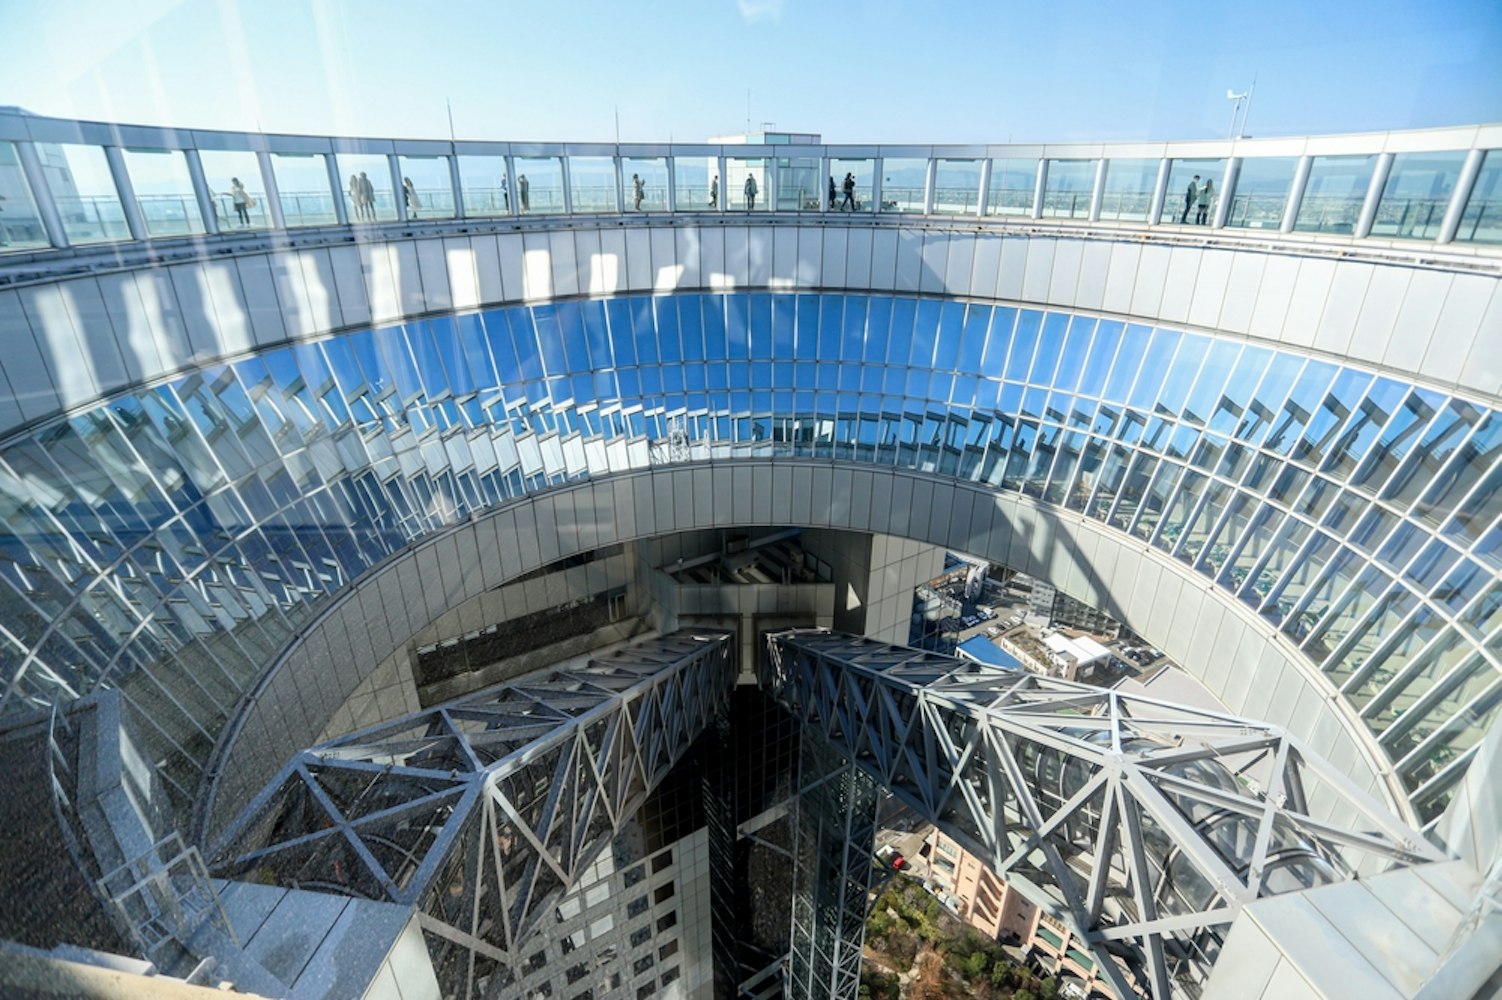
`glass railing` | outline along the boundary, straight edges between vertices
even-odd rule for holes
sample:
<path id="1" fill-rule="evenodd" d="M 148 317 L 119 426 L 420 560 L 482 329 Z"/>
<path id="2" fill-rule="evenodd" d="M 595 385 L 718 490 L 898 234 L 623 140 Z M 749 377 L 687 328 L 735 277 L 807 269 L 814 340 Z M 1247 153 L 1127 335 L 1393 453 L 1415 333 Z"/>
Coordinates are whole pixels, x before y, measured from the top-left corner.
<path id="1" fill-rule="evenodd" d="M 183 195 L 152 195 L 139 197 L 138 202 L 148 233 L 153 237 L 169 237 L 202 233 L 204 229 L 195 197 L 191 193 Z"/>
<path id="2" fill-rule="evenodd" d="M 757 210 L 804 213 L 869 212 L 1106 221 L 1126 224 L 1215 226 L 1219 198 L 1230 198 L 1221 227 L 1278 232 L 1291 208 L 1298 232 L 1399 240 L 1502 244 L 1502 199 L 1497 194 L 1498 152 L 1476 169 L 1477 150 L 1448 148 L 1396 155 L 1391 182 L 1362 232 L 1368 178 L 1383 159 L 1383 137 L 1344 136 L 1338 152 L 1321 156 L 1257 155 L 1257 145 L 1227 160 L 1221 147 L 1208 159 L 1194 143 L 1171 144 L 1166 160 L 1130 155 L 1098 161 L 1025 148 L 985 160 L 959 148 L 932 147 L 933 157 L 871 155 L 872 150 L 837 146 L 810 147 L 806 156 L 790 158 L 754 146 L 693 147 L 678 155 L 620 145 L 613 157 L 594 147 L 574 155 L 569 144 L 541 144 L 513 157 L 501 143 L 453 143 L 451 152 L 433 156 L 430 145 L 380 155 L 306 152 L 306 142 L 246 136 L 243 149 L 216 136 L 215 147 L 197 152 L 203 166 L 191 175 L 182 133 L 163 132 L 161 149 L 127 149 L 105 156 L 107 146 L 77 141 L 75 133 L 91 134 L 92 123 L 62 122 L 53 129 L 63 139 L 0 144 L 0 253 L 128 239 L 137 223 L 148 238 L 178 238 L 211 232 L 336 225 L 343 214 L 351 225 L 563 213 L 744 211 L 746 176 L 758 178 Z M 1216 191 L 1205 211 L 1183 211 L 1183 176 L 1190 170 L 1235 180 L 1230 191 Z M 131 178 L 138 214 L 123 209 L 110 171 L 123 169 Z M 269 166 L 277 182 L 280 212 L 274 212 L 259 172 Z M 1035 206 L 1033 180 L 1040 161 L 1048 170 L 1042 204 Z M 46 135 L 51 120 L 24 116 L 29 132 Z M 370 178 L 368 194 L 345 186 L 361 173 Z M 231 175 L 250 199 L 234 200 Z M 856 188 L 846 199 L 845 176 L 854 175 Z M 1310 180 L 1294 191 L 1298 167 Z M 392 194 L 393 175 L 410 183 Z M 1156 221 L 1148 219 L 1155 200 L 1163 206 Z M 677 177 L 672 206 L 666 180 Z M 269 144 L 269 158 L 253 152 Z M 574 181 L 565 198 L 564 177 Z"/>
<path id="3" fill-rule="evenodd" d="M 123 210 L 118 199 L 112 196 L 63 196 L 55 198 L 55 205 L 67 229 L 69 239 L 74 242 L 112 241 L 128 239 L 130 234 Z"/>

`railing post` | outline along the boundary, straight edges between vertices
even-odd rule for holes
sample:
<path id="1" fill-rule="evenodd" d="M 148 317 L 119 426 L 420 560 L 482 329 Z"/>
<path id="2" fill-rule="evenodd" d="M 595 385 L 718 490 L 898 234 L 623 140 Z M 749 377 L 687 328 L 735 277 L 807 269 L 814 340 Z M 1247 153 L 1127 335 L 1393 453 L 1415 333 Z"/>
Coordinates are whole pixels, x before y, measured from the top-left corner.
<path id="1" fill-rule="evenodd" d="M 505 169 L 505 176 L 503 180 L 503 198 L 505 214 L 514 216 L 520 213 L 520 206 L 517 199 L 518 192 L 515 182 L 515 171 L 514 156 L 508 153 L 504 155 Z"/>
<path id="2" fill-rule="evenodd" d="M 209 234 L 217 234 L 221 231 L 212 191 L 208 187 L 198 150 L 194 148 L 188 148 L 183 151 L 205 232 Z"/>
<path id="3" fill-rule="evenodd" d="M 40 219 L 49 242 L 54 248 L 67 249 L 70 245 L 63 220 L 46 180 L 45 173 L 33 143 L 29 141 L 19 141 L 14 143 L 23 173 L 37 207 Z"/>
<path id="4" fill-rule="evenodd" d="M 1093 223 L 1099 221 L 1102 208 L 1109 161 L 1104 155 L 1097 161 L 1088 214 L 1088 221 Z"/>
<path id="5" fill-rule="evenodd" d="M 260 150 L 255 153 L 263 184 L 268 213 L 272 226 L 277 229 L 286 229 L 286 224 L 272 162 L 268 151 Z"/>
<path id="6" fill-rule="evenodd" d="M 339 171 L 336 155 L 332 151 L 324 155 L 327 176 L 331 187 L 332 201 L 335 212 L 337 224 L 347 227 L 350 223 L 348 209 L 345 201 L 345 189 Z"/>
<path id="7" fill-rule="evenodd" d="M 1394 162 L 1394 155 L 1390 151 L 1379 154 L 1353 233 L 1354 238 L 1367 238 L 1370 234 L 1381 199 Z"/>
<path id="8" fill-rule="evenodd" d="M 1173 160 L 1165 155 L 1160 161 L 1159 167 L 1151 200 L 1147 222 L 1148 226 L 1155 226 L 1160 223 L 1166 199 L 1169 179 Z M 1226 199 L 1222 194 L 1222 203 Z"/>
<path id="9" fill-rule="evenodd" d="M 1048 166 L 1048 160 L 1040 155 L 1035 181 L 1034 197 L 1031 218 L 1036 219 L 1042 219 L 1043 201 L 1046 190 Z"/>
<path id="10" fill-rule="evenodd" d="M 1472 194 L 1481 170 L 1486 153 L 1482 150 L 1473 148 L 1467 154 L 1441 223 L 1440 230 L 1436 242 L 1442 244 L 1450 243 L 1456 238 L 1465 208 Z"/>
<path id="11" fill-rule="evenodd" d="M 1312 168 L 1313 157 L 1308 154 L 1301 156 L 1295 171 L 1283 217 L 1279 229 L 1281 233 L 1293 232 Z"/>
<path id="12" fill-rule="evenodd" d="M 123 158 L 123 152 L 119 146 L 104 146 L 103 149 L 132 240 L 147 240 L 149 236 L 145 221 Z"/>
<path id="13" fill-rule="evenodd" d="M 991 157 L 984 157 L 981 162 L 979 183 L 980 187 L 976 215 L 984 219 L 987 212 L 992 162 Z"/>

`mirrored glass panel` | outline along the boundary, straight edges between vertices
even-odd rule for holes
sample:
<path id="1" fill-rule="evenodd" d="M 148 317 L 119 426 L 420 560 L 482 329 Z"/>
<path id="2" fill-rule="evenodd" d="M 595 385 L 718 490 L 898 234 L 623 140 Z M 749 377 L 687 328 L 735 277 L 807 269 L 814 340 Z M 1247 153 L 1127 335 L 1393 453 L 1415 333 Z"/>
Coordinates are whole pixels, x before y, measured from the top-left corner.
<path id="1" fill-rule="evenodd" d="M 1376 159 L 1375 155 L 1316 157 L 1313 163 L 1294 227 L 1296 231 L 1348 234 L 1353 232 L 1369 186 Z"/>
<path id="2" fill-rule="evenodd" d="M 0 142 L 0 252 L 39 248 L 48 246 L 48 240 L 23 171 L 14 145 L 8 142 Z"/>
<path id="3" fill-rule="evenodd" d="M 257 155 L 247 151 L 203 150 L 199 154 L 206 182 L 211 194 L 220 231 L 270 227 L 272 223 Z"/>
<path id="4" fill-rule="evenodd" d="M 571 210 L 576 213 L 612 213 L 618 210 L 616 183 L 615 161 L 613 157 L 585 156 L 569 157 L 569 180 L 571 191 Z M 631 179 L 628 173 L 625 180 L 627 209 L 631 207 Z"/>
<path id="5" fill-rule="evenodd" d="M 1466 155 L 1464 151 L 1435 153 L 1401 153 L 1396 155 L 1381 197 L 1370 235 L 1429 240 L 1437 238 L 1445 212 Z"/>
<path id="6" fill-rule="evenodd" d="M 1038 163 L 1036 159 L 1001 158 L 992 160 L 986 203 L 986 215 L 1017 215 L 1028 216 L 1032 214 Z"/>
<path id="7" fill-rule="evenodd" d="M 669 208 L 667 187 L 668 171 L 666 158 L 624 158 L 622 162 L 621 176 L 623 180 L 626 209 L 636 211 L 665 211 Z"/>
<path id="8" fill-rule="evenodd" d="M 934 189 L 934 212 L 940 214 L 976 214 L 979 205 L 981 160 L 942 159 L 936 162 Z"/>
<path id="9" fill-rule="evenodd" d="M 131 184 L 149 236 L 163 237 L 203 233 L 204 227 L 193 189 L 184 153 L 178 150 L 167 150 L 126 148 L 122 152 Z"/>
<path id="10" fill-rule="evenodd" d="M 820 159 L 808 157 L 779 157 L 776 162 L 776 208 L 780 211 L 819 211 L 821 197 L 827 198 L 832 208 L 835 187 L 832 177 L 820 179 Z"/>
<path id="11" fill-rule="evenodd" d="M 291 154 L 273 153 L 271 159 L 284 221 L 288 227 L 335 224 L 337 220 L 324 154 Z"/>
<path id="12" fill-rule="evenodd" d="M 1158 220 L 1159 224 L 1211 224 L 1220 193 L 1216 189 L 1224 175 L 1225 159 L 1181 159 L 1172 161 L 1163 205 Z M 1199 221 L 1202 208 L 1205 214 L 1205 223 Z"/>
<path id="13" fill-rule="evenodd" d="M 398 161 L 403 183 L 403 198 L 409 219 L 447 219 L 456 216 L 451 174 L 447 157 L 399 156 Z"/>
<path id="14" fill-rule="evenodd" d="M 392 188 L 389 163 L 385 156 L 373 154 L 336 154 L 336 161 L 339 175 L 343 180 L 343 195 L 350 223 L 364 222 L 391 221 L 397 218 L 396 204 Z"/>
<path id="15" fill-rule="evenodd" d="M 129 239 L 130 235 L 114 182 L 103 149 L 95 146 L 37 143 L 36 147 L 50 191 L 61 217 L 68 240 L 73 243 L 82 243 Z"/>
<path id="16" fill-rule="evenodd" d="M 1117 159 L 1108 161 L 1100 214 L 1100 219 L 1127 221 L 1147 221 L 1160 162 L 1156 159 Z"/>
<path id="17" fill-rule="evenodd" d="M 728 204 L 729 208 L 742 211 L 753 211 L 759 208 L 765 209 L 768 190 L 768 181 L 765 161 L 761 159 L 726 158 L 727 179 L 730 185 L 728 192 L 732 197 Z"/>
<path id="18" fill-rule="evenodd" d="M 506 161 L 503 156 L 479 155 L 463 155 L 458 157 L 461 191 L 465 216 L 479 217 L 511 214 L 510 193 L 507 186 Z"/>
<path id="19" fill-rule="evenodd" d="M 1094 179 L 1096 160 L 1049 160 L 1047 166 L 1047 172 L 1042 211 L 1043 217 L 1088 218 Z"/>
<path id="20" fill-rule="evenodd" d="M 675 211 L 695 211 L 720 210 L 723 185 L 718 172 L 718 164 L 715 156 L 675 156 L 673 162 L 675 189 Z"/>
<path id="21" fill-rule="evenodd" d="M 1492 150 L 1487 153 L 1476 181 L 1468 200 L 1455 239 L 1468 242 L 1502 243 L 1502 150 Z"/>
<path id="22" fill-rule="evenodd" d="M 561 213 L 564 207 L 563 194 L 563 177 L 561 157 L 514 157 L 514 168 L 516 172 L 515 189 L 518 211 L 523 214 L 532 213 Z"/>
<path id="23" fill-rule="evenodd" d="M 889 158 L 882 159 L 881 211 L 886 212 L 919 213 L 924 212 L 928 160 L 916 158 Z"/>
<path id="24" fill-rule="evenodd" d="M 830 160 L 830 172 L 836 183 L 839 196 L 836 206 L 836 210 L 854 212 L 873 212 L 872 194 L 875 161 L 870 159 L 837 159 Z"/>
<path id="25" fill-rule="evenodd" d="M 1296 157 L 1245 158 L 1240 165 L 1227 221 L 1227 227 L 1278 230 L 1281 225 L 1298 162 Z M 1170 184 L 1170 194 L 1183 191 L 1186 185 L 1175 181 Z"/>

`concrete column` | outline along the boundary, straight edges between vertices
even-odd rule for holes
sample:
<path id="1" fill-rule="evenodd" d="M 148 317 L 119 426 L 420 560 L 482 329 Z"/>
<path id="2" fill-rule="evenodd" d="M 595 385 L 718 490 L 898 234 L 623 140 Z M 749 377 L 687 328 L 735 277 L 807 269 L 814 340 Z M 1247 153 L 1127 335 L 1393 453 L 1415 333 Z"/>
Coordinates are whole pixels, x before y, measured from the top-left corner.
<path id="1" fill-rule="evenodd" d="M 1167 194 L 1167 189 L 1173 160 L 1166 157 L 1161 160 L 1150 205 L 1148 223 L 1149 227 L 1158 225 L 1163 213 L 1163 209 Z"/>
<path id="2" fill-rule="evenodd" d="M 45 172 L 32 142 L 15 142 L 14 146 L 48 240 L 53 247 L 67 249 L 70 245 L 63 220 L 46 180 Z"/>
<path id="3" fill-rule="evenodd" d="M 1222 179 L 1222 185 L 1214 210 L 1212 222 L 1212 229 L 1224 228 L 1229 218 L 1231 204 L 1240 169 L 1241 159 L 1236 156 L 1228 159 Z"/>
<path id="4" fill-rule="evenodd" d="M 272 226 L 277 229 L 286 229 L 286 224 L 272 162 L 269 152 L 263 150 L 256 153 L 259 168 L 263 185 L 267 208 Z"/>
<path id="5" fill-rule="evenodd" d="M 1370 234 L 1386 183 L 1390 175 L 1395 155 L 1391 153 L 1381 153 L 1378 157 L 1353 233 L 1356 238 L 1366 238 Z"/>
<path id="6" fill-rule="evenodd" d="M 466 218 L 463 200 L 462 180 L 457 161 L 458 157 L 454 153 L 445 157 L 449 170 L 451 190 L 454 204 L 454 219 L 462 219 Z"/>
<path id="7" fill-rule="evenodd" d="M 149 238 L 145 220 L 136 197 L 123 157 L 122 148 L 114 146 L 106 146 L 102 148 L 106 156 L 108 166 L 115 184 L 126 222 L 132 239 L 144 240 Z"/>
<path id="8" fill-rule="evenodd" d="M 205 232 L 211 234 L 218 234 L 220 230 L 213 194 L 207 183 L 197 149 L 186 149 L 184 153 L 186 162 Z"/>
<path id="9" fill-rule="evenodd" d="M 1466 205 L 1473 191 L 1486 155 L 1482 149 L 1471 149 L 1465 160 L 1441 224 L 1441 229 L 1436 241 L 1442 244 L 1451 242 L 1456 238 Z"/>
<path id="10" fill-rule="evenodd" d="M 986 215 L 992 164 L 992 160 L 988 157 L 981 160 L 980 179 L 980 187 L 976 215 L 982 218 Z"/>
<path id="11" fill-rule="evenodd" d="M 337 160 L 334 154 L 330 153 L 324 155 L 327 176 L 332 187 L 333 203 L 338 224 L 346 226 L 350 224 L 349 209 L 345 201 L 345 188 L 343 180 L 340 176 Z"/>
<path id="12" fill-rule="evenodd" d="M 406 202 L 405 189 L 398 156 L 394 154 L 387 154 L 388 168 L 392 186 L 395 207 L 398 221 L 409 221 Z"/>
<path id="13" fill-rule="evenodd" d="M 1101 212 L 1108 169 L 1108 160 L 1103 157 L 1097 161 L 1090 202 L 1088 220 L 1093 223 L 1099 221 Z"/>
<path id="14" fill-rule="evenodd" d="M 1034 200 L 1032 210 L 1032 219 L 1042 219 L 1043 202 L 1047 179 L 1048 163 L 1047 159 L 1040 157 L 1035 182 Z"/>
<path id="15" fill-rule="evenodd" d="M 1288 233 L 1293 231 L 1312 167 L 1313 157 L 1306 155 L 1301 157 L 1297 165 L 1279 231 L 1283 233 Z"/>

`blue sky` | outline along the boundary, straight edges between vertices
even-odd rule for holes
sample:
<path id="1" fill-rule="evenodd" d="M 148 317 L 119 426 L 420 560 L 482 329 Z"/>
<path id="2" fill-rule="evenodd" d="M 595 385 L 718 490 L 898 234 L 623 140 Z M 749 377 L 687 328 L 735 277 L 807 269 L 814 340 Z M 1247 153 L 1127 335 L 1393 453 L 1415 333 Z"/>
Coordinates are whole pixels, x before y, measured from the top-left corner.
<path id="1" fill-rule="evenodd" d="M 1233 111 L 1225 91 L 1258 82 L 1247 131 L 1255 135 L 1376 130 L 1502 121 L 1502 6 L 1495 0 L 1286 0 L 1184 3 L 1161 0 L 1038 3 L 781 0 L 606 0 L 398 2 L 387 0 L 0 0 L 0 37 L 7 39 L 0 67 L 0 101 L 45 114 L 120 121 L 286 132 L 448 137 L 447 100 L 459 138 L 600 140 L 620 139 L 692 141 L 745 129 L 748 117 L 787 130 L 821 132 L 829 141 L 979 142 L 1224 137 Z"/>

